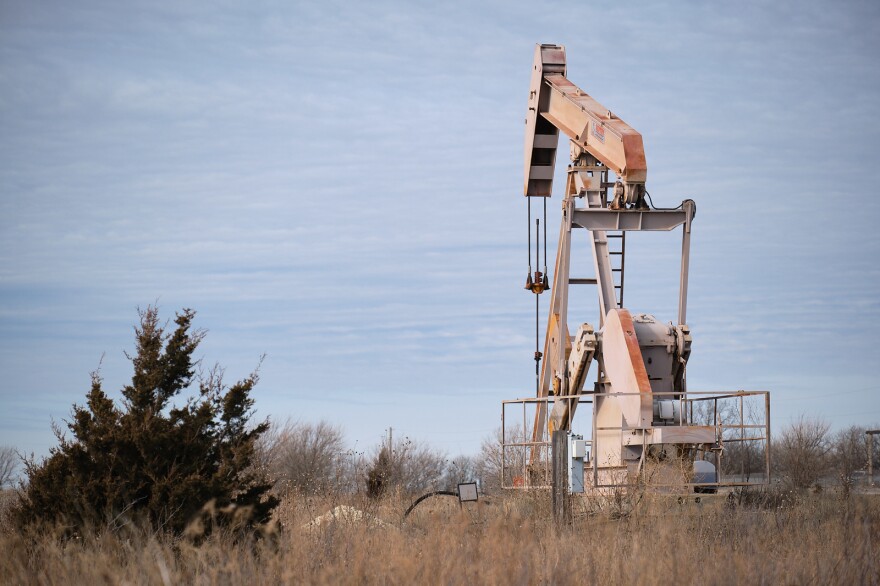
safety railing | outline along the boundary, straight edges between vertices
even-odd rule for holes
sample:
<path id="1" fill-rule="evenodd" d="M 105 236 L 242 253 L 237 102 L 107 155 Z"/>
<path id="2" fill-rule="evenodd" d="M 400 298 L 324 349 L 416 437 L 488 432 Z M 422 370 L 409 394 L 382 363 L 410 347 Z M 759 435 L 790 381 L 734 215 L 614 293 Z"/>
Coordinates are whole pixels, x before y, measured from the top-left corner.
<path id="1" fill-rule="evenodd" d="M 634 464 L 599 462 L 592 456 L 585 464 L 585 487 L 600 488 L 646 485 L 657 487 L 689 486 L 711 491 L 718 487 L 749 486 L 770 483 L 770 412 L 769 391 L 735 391 L 712 391 L 652 393 L 653 401 L 674 402 L 678 407 L 670 409 L 675 417 L 655 421 L 651 428 L 641 431 L 642 454 L 633 471 Z M 579 395 L 539 398 L 534 397 L 502 401 L 501 459 L 501 486 L 508 489 L 549 488 L 551 475 L 551 444 L 548 432 L 551 410 L 555 401 L 569 401 L 577 404 L 577 409 L 570 408 L 566 428 L 583 436 L 590 453 L 595 454 L 600 442 L 614 441 L 609 438 L 597 438 L 597 432 L 623 433 L 633 431 L 623 426 L 598 426 L 593 405 L 604 398 L 634 396 L 641 393 L 587 393 Z M 681 469 L 682 475 L 673 482 L 656 474 L 648 450 L 649 429 L 665 428 L 672 432 L 694 427 L 713 428 L 712 442 L 688 443 L 682 440 L 673 444 L 680 446 L 679 461 L 689 463 L 695 460 L 706 460 L 714 465 L 716 473 L 715 482 L 703 481 L 693 477 L 692 469 Z M 511 413 L 516 408 L 520 413 Z"/>

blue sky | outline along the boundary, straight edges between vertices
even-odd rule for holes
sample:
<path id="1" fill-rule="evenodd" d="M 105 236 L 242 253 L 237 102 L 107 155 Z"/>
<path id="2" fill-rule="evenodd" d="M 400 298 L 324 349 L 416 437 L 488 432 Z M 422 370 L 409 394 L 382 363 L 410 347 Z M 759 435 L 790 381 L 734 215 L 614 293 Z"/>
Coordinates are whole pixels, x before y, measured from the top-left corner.
<path id="1" fill-rule="evenodd" d="M 329 421 L 343 425 L 350 445 L 366 450 L 379 441 L 387 426 L 453 454 L 473 453 L 499 423 L 501 400 L 531 394 L 533 298 L 521 288 L 526 271 L 525 204 L 521 195 L 523 124 L 534 43 L 566 44 L 570 78 L 644 134 L 649 189 L 657 205 L 675 205 L 687 196 L 696 200 L 689 311 L 694 343 L 688 374 L 691 390 L 770 389 L 775 425 L 803 414 L 822 416 L 835 426 L 880 423 L 877 347 L 880 343 L 880 207 L 871 174 L 880 162 L 880 5 L 870 2 L 748 2 L 742 3 L 400 2 L 33 2 L 2 0 L 0 4 L 0 442 L 43 455 L 54 442 L 49 423 L 64 419 L 89 388 L 89 373 L 101 362 L 106 389 L 115 391 L 127 382 L 135 309 L 157 301 L 165 316 L 191 306 L 209 335 L 200 350 L 206 364 L 222 363 L 230 380 L 246 375 L 266 353 L 255 397 L 259 417 Z M 679 239 L 671 235 L 639 235 L 628 243 L 627 306 L 673 320 Z M 572 301 L 579 311 L 570 321 L 596 321 L 593 292 Z M 552 243 L 561 198 L 550 200 Z"/>

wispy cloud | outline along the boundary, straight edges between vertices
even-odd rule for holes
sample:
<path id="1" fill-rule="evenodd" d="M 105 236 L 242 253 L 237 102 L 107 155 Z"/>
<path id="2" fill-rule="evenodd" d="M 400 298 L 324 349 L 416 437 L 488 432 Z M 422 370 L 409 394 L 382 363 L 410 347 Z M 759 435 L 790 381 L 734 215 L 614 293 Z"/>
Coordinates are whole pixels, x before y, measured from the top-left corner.
<path id="1" fill-rule="evenodd" d="M 354 443 L 371 443 L 389 424 L 469 452 L 495 424 L 501 398 L 528 395 L 533 379 L 533 299 L 520 289 L 525 270 L 525 209 L 520 193 L 522 122 L 533 42 L 566 42 L 570 77 L 644 133 L 650 166 L 649 188 L 659 206 L 696 198 L 689 319 L 696 335 L 690 379 L 705 386 L 756 383 L 777 386 L 780 399 L 829 387 L 828 372 L 845 372 L 854 386 L 871 375 L 879 299 L 880 201 L 866 193 L 865 172 L 876 160 L 880 126 L 874 111 L 880 92 L 877 7 L 848 2 L 830 12 L 820 2 L 723 6 L 609 5 L 602 9 L 622 35 L 614 41 L 584 31 L 587 12 L 559 1 L 537 14 L 529 5 L 452 3 L 420 7 L 401 3 L 183 4 L 8 4 L 0 10 L 0 198 L 0 441 L 44 453 L 52 439 L 47 425 L 80 399 L 102 352 L 108 389 L 125 383 L 133 308 L 158 300 L 166 311 L 192 305 L 209 331 L 204 358 L 229 364 L 231 373 L 246 373 L 267 352 L 258 398 L 260 413 L 338 419 Z M 628 264 L 627 305 L 673 320 L 677 279 L 678 236 L 632 240 Z M 571 321 L 596 321 L 590 292 L 577 300 Z M 558 221 L 558 199 L 550 204 L 550 223 Z M 874 394 L 850 397 L 877 406 Z"/>

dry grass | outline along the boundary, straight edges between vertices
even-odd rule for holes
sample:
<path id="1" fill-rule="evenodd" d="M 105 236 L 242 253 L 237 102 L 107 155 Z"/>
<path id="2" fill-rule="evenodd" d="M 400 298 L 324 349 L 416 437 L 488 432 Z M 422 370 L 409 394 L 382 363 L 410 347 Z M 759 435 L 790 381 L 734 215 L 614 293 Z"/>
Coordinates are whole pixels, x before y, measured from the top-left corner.
<path id="1" fill-rule="evenodd" d="M 724 496 L 696 498 L 652 495 L 575 502 L 573 526 L 556 530 L 549 517 L 549 493 L 499 495 L 461 510 L 454 499 L 439 497 L 424 501 L 404 523 L 402 512 L 411 501 L 393 496 L 378 503 L 355 497 L 319 498 L 288 496 L 277 514 L 283 528 L 267 538 L 235 542 L 227 536 L 214 534 L 197 548 L 187 541 L 137 532 L 107 532 L 65 543 L 46 535 L 30 538 L 6 530 L 0 537 L 0 573 L 3 583 L 40 584 L 262 584 L 292 583 L 337 584 L 578 584 L 589 583 L 638 584 L 880 584 L 880 496 L 857 495 L 847 501 L 830 494 L 804 496 L 798 499 L 744 499 L 733 508 Z M 351 517 L 308 530 L 301 526 L 343 503 L 367 513 L 362 519 Z"/>

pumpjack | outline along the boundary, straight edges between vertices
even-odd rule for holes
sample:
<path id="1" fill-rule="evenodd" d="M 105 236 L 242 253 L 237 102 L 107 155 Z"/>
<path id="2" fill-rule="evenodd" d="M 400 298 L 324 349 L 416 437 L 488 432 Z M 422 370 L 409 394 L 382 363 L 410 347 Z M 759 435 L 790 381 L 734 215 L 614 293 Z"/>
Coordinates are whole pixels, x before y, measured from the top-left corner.
<path id="1" fill-rule="evenodd" d="M 766 399 L 766 422 L 746 427 L 742 416 L 738 428 L 708 417 L 687 391 L 686 367 L 691 354 L 692 338 L 686 315 L 691 231 L 697 205 L 689 198 L 673 208 L 655 208 L 646 189 L 647 167 L 642 135 L 567 78 L 565 47 L 540 43 L 535 49 L 525 124 L 524 189 L 529 215 L 529 266 L 525 288 L 537 296 L 550 296 L 542 349 L 537 348 L 537 316 L 535 359 L 536 405 L 530 440 L 517 443 L 530 449 L 529 466 L 534 468 L 550 435 L 559 430 L 579 439 L 568 446 L 584 460 L 579 473 L 588 488 L 633 483 L 651 462 L 675 463 L 687 484 L 711 488 L 720 484 L 716 468 L 731 426 L 745 439 L 744 429 L 759 428 L 764 435 L 748 437 L 769 443 L 769 395 Z M 624 305 L 626 237 L 629 232 L 670 231 L 681 227 L 682 234 L 677 317 L 665 323 L 650 314 L 633 312 Z M 547 271 L 546 222 L 547 199 L 551 198 L 560 131 L 570 139 L 559 235 L 551 280 Z M 579 322 L 572 337 L 569 325 L 569 297 L 572 286 L 594 285 L 598 295 L 598 323 Z M 592 255 L 593 277 L 571 276 L 572 240 L 584 229 Z M 573 434 L 571 427 L 577 407 L 586 402 L 593 408 L 589 440 Z M 543 204 L 544 267 L 540 264 L 541 217 L 532 218 L 533 199 Z M 597 375 L 592 386 L 585 383 L 593 364 Z M 534 478 L 519 478 L 519 485 L 537 482 Z M 531 228 L 535 227 L 534 264 Z M 694 416 L 694 406 L 702 416 Z M 580 478 L 571 482 L 577 488 Z"/>

